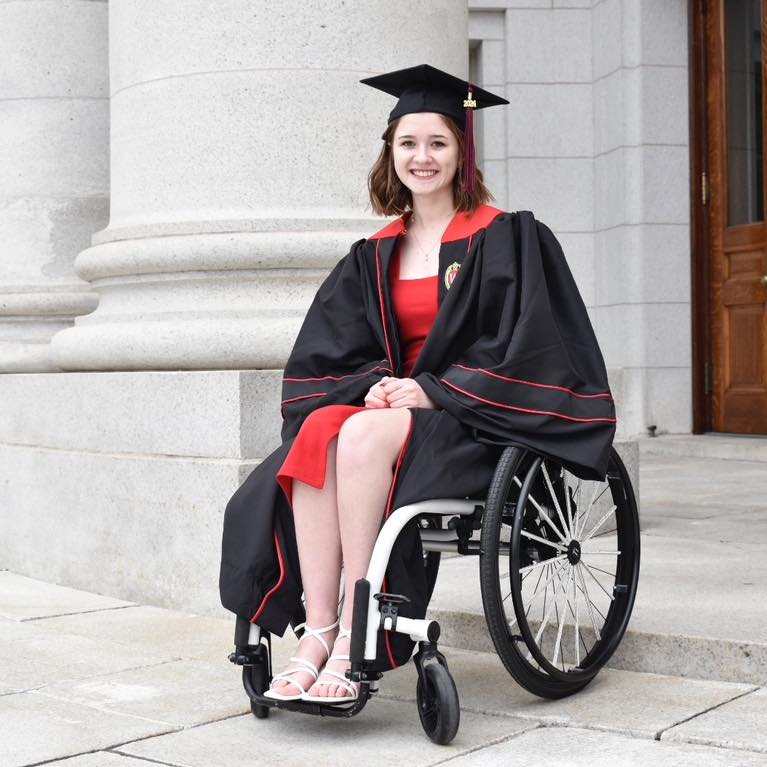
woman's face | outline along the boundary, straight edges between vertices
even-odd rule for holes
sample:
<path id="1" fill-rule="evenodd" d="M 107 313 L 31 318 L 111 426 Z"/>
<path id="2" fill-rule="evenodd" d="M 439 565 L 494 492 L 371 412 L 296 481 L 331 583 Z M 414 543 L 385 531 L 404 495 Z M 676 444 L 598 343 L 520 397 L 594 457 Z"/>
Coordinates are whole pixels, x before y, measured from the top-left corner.
<path id="1" fill-rule="evenodd" d="M 446 124 L 444 117 L 437 113 L 413 113 L 401 116 L 392 141 L 392 153 L 395 170 L 400 180 L 411 192 L 413 197 L 444 193 L 447 189 L 452 195 L 452 184 L 458 165 L 458 141 Z"/>

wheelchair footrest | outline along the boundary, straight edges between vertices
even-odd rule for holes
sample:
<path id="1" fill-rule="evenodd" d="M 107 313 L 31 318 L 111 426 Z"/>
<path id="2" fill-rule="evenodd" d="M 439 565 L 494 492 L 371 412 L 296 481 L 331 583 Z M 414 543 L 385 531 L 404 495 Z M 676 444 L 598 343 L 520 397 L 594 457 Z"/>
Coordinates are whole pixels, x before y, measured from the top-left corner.
<path id="1" fill-rule="evenodd" d="M 234 652 L 228 656 L 229 661 L 238 666 L 247 666 L 256 665 L 266 660 L 265 656 L 267 651 L 263 645 L 255 646 L 236 647 Z"/>

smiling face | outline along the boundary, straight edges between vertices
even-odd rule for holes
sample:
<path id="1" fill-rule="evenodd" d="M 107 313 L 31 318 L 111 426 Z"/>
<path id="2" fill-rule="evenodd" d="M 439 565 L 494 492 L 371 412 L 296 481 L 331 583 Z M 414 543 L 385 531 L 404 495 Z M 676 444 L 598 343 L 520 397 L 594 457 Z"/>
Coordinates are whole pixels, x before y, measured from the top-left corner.
<path id="1" fill-rule="evenodd" d="M 437 113 L 411 113 L 401 117 L 395 131 L 392 143 L 392 154 L 395 170 L 399 179 L 410 191 L 413 197 L 447 194 L 452 195 L 452 182 L 458 167 L 458 141 L 446 123 L 446 118 Z"/>

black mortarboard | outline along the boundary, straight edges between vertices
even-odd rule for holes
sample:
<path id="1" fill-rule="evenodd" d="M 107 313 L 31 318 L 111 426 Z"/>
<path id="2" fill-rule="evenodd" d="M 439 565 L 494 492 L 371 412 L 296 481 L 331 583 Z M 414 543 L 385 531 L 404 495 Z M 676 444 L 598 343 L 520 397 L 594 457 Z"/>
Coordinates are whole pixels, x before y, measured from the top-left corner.
<path id="1" fill-rule="evenodd" d="M 497 105 L 508 104 L 508 100 L 473 85 L 469 82 L 426 64 L 416 66 L 362 79 L 360 82 L 397 97 L 398 101 L 389 116 L 389 123 L 405 114 L 423 112 L 434 112 L 450 116 L 465 133 L 464 179 L 464 187 L 469 193 L 473 192 L 475 160 L 474 153 L 473 110 Z"/>

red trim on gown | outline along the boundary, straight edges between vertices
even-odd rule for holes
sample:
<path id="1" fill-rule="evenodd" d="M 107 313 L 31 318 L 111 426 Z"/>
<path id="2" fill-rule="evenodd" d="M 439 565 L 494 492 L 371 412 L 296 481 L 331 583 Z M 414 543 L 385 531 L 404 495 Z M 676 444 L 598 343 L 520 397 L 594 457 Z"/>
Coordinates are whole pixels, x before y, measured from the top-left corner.
<path id="1" fill-rule="evenodd" d="M 331 405 L 316 409 L 305 419 L 290 450 L 276 476 L 278 482 L 292 506 L 292 480 L 296 479 L 318 489 L 324 487 L 327 459 L 327 449 L 331 440 L 336 437 L 346 419 L 358 412 L 369 409 L 363 406 Z M 402 377 L 409 376 L 438 311 L 438 276 L 403 280 L 399 278 L 399 247 L 397 247 L 390 266 L 389 275 L 394 313 L 397 319 L 403 360 Z"/>

